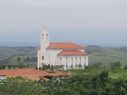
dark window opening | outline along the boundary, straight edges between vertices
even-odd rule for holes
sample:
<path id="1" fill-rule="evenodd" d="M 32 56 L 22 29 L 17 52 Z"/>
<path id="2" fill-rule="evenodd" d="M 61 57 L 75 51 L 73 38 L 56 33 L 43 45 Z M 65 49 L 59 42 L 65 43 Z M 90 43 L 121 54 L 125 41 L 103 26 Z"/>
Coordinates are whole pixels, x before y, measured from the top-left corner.
<path id="1" fill-rule="evenodd" d="M 44 60 L 44 56 L 42 56 L 42 60 Z"/>

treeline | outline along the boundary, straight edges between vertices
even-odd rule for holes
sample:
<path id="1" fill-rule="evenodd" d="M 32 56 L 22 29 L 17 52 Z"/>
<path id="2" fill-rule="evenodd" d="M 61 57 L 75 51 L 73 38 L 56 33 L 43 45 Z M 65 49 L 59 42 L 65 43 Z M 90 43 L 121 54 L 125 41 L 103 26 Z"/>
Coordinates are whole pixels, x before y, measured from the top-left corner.
<path id="1" fill-rule="evenodd" d="M 22 62 L 20 61 L 27 62 L 37 62 L 37 57 L 27 57 L 23 58 L 19 56 L 17 58 L 17 62 Z"/>
<path id="2" fill-rule="evenodd" d="M 35 57 L 28 57 L 18 56 L 14 59 L 12 59 L 14 57 L 13 55 L 12 57 L 10 57 L 6 59 L 0 60 L 0 70 L 3 69 L 9 69 L 22 68 L 32 67 L 36 67 L 36 64 L 35 63 L 37 62 L 37 58 Z M 10 62 L 11 58 L 13 61 L 15 62 L 13 63 Z M 3 65 L 3 63 L 4 63 L 4 64 Z"/>
<path id="3" fill-rule="evenodd" d="M 127 64 L 124 64 L 118 61 L 119 62 L 114 62 L 107 64 L 102 63 L 100 62 L 101 63 L 96 63 L 88 66 L 87 68 L 96 69 L 104 69 L 102 70 L 107 69 L 113 69 L 111 70 L 116 69 L 123 69 L 127 70 Z"/>

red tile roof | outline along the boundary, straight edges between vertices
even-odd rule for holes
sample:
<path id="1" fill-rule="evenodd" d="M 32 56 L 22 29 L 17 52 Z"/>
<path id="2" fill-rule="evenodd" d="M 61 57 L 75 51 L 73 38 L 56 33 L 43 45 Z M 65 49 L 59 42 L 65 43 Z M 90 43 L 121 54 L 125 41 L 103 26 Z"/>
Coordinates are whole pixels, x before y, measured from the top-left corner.
<path id="1" fill-rule="evenodd" d="M 83 56 L 88 54 L 85 52 L 83 52 L 79 50 L 64 50 L 57 55 L 59 56 L 67 56 L 76 55 Z"/>
<path id="2" fill-rule="evenodd" d="M 0 75 L 4 75 L 8 77 L 20 77 L 18 76 L 32 80 L 39 80 L 40 78 L 40 76 L 46 77 L 44 76 L 50 76 L 48 75 L 50 74 L 45 71 L 41 71 L 34 69 L 16 69 L 14 70 L 0 70 Z"/>
<path id="3" fill-rule="evenodd" d="M 69 42 L 52 42 L 54 43 L 50 43 L 49 47 L 46 49 L 81 49 L 85 47 Z"/>
<path id="4" fill-rule="evenodd" d="M 32 68 L 28 68 L 26 69 L 21 69 L 7 70 L 0 70 L 0 76 L 15 77 L 20 77 L 32 80 L 39 80 L 41 76 L 42 77 L 51 77 L 49 76 L 54 77 L 66 77 L 70 75 L 67 73 L 61 72 L 63 71 L 57 71 L 54 73 L 50 73 L 47 71 L 37 70 Z"/>

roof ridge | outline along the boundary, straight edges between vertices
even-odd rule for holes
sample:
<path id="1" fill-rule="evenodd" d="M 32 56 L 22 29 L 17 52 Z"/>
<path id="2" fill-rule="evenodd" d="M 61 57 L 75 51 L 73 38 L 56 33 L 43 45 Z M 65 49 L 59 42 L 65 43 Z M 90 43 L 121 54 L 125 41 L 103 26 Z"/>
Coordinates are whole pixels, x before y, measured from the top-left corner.
<path id="1" fill-rule="evenodd" d="M 47 48 L 48 49 L 83 49 L 85 47 L 78 44 L 71 42 L 51 42 Z"/>

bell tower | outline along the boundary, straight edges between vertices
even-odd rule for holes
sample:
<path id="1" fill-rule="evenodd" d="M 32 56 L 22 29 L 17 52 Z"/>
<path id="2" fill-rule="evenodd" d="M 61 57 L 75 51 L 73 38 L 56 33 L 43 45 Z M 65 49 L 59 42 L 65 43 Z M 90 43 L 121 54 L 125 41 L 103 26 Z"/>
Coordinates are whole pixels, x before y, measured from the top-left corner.
<path id="1" fill-rule="evenodd" d="M 48 31 L 46 26 L 45 25 L 41 34 L 41 44 L 40 42 L 41 46 L 41 50 L 42 54 L 45 54 L 46 53 L 46 49 L 49 45 L 49 36 Z"/>
<path id="2" fill-rule="evenodd" d="M 37 54 L 38 58 L 38 64 L 37 62 L 38 66 L 37 64 L 39 70 L 40 67 L 43 67 L 43 65 L 48 63 L 47 54 L 46 50 L 49 45 L 49 36 L 48 31 L 46 26 L 45 25 L 41 34 L 40 45 L 40 49 L 39 49 Z"/>

